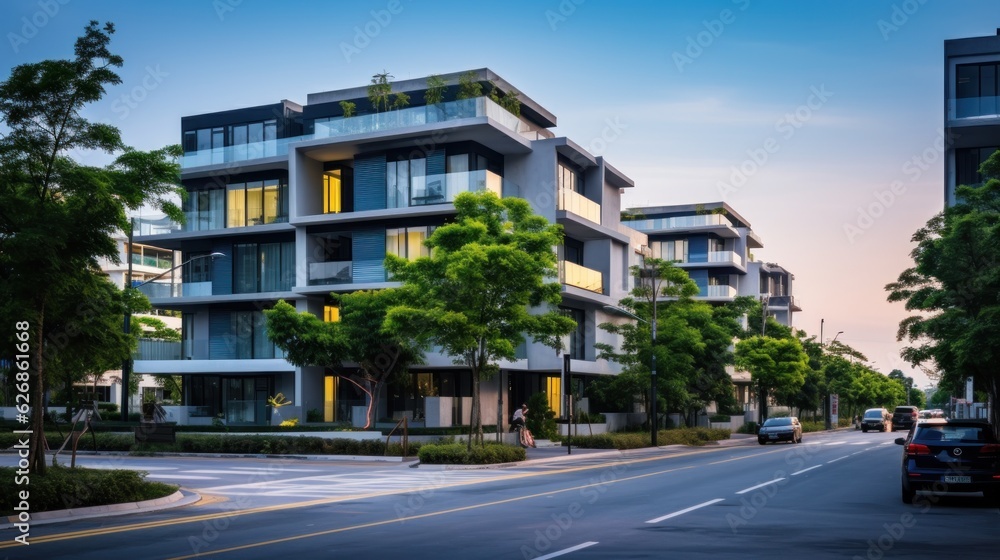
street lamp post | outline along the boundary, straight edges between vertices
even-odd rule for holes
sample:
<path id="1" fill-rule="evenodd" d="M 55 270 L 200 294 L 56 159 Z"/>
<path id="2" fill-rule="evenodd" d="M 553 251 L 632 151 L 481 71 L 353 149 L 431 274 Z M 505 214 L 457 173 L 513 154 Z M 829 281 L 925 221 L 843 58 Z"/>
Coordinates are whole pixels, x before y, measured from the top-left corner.
<path id="1" fill-rule="evenodd" d="M 652 309 L 652 322 L 648 321 L 624 309 L 614 306 L 606 305 L 602 308 L 607 312 L 628 317 L 651 326 L 651 386 L 650 393 L 651 397 L 650 410 L 651 438 L 651 443 L 654 448 L 658 446 L 656 414 L 656 401 L 657 397 L 656 380 L 656 357 L 655 353 L 656 335 L 656 303 L 654 298 Z"/>
<path id="2" fill-rule="evenodd" d="M 226 257 L 224 253 L 216 252 L 195 256 L 156 275 L 135 286 L 131 286 L 132 280 L 132 234 L 130 230 L 128 238 L 128 248 L 127 252 L 128 266 L 126 280 L 126 290 L 137 289 L 158 279 L 194 261 L 206 258 Z M 128 388 L 132 371 L 132 359 L 131 352 L 122 364 L 122 375 L 121 420 L 127 423 L 129 414 L 129 393 Z M 131 309 L 127 300 L 123 326 L 123 331 L 127 338 L 131 331 Z"/>

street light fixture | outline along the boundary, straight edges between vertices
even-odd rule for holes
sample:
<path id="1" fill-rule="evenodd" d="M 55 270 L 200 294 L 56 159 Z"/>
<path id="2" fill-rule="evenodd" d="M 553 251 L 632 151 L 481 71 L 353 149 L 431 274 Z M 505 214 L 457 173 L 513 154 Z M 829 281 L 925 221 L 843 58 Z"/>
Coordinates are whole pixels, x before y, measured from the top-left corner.
<path id="1" fill-rule="evenodd" d="M 657 305 L 654 297 L 652 308 L 652 321 L 648 321 L 624 309 L 615 306 L 607 305 L 603 306 L 604 310 L 609 313 L 625 316 L 650 325 L 651 329 L 651 388 L 650 415 L 651 443 L 653 447 L 658 447 L 656 407 L 657 406 L 656 371 L 656 356 L 655 352 L 656 336 L 656 311 Z"/>
<path id="2" fill-rule="evenodd" d="M 222 252 L 216 252 L 195 256 L 156 275 L 135 286 L 131 286 L 132 280 L 132 237 L 130 232 L 128 243 L 128 269 L 125 290 L 136 289 L 153 282 L 194 261 L 206 258 L 226 257 Z M 132 358 L 131 352 L 122 364 L 122 375 L 121 420 L 127 423 L 129 414 L 128 405 L 129 393 L 128 389 L 132 367 Z M 124 319 L 123 331 L 127 338 L 130 334 L 131 328 L 131 311 L 126 302 L 126 309 Z"/>

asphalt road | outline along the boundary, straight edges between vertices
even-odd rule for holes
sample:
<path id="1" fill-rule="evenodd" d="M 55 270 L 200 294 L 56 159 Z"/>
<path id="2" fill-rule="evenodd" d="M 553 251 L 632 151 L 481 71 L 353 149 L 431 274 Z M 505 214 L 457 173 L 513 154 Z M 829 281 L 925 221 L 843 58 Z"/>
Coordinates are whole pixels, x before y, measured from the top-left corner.
<path id="1" fill-rule="evenodd" d="M 502 469 L 445 470 L 388 463 L 349 464 L 324 462 L 235 459 L 117 458 L 114 465 L 144 468 L 156 479 L 176 482 L 205 496 L 198 504 L 158 512 L 31 526 L 29 547 L 15 542 L 16 530 L 1 531 L 0 556 L 7 558 L 141 559 L 222 558 L 428 558 L 763 558 L 996 558 L 1000 509 L 989 507 L 977 496 L 923 496 L 912 506 L 901 504 L 899 488 L 900 447 L 891 442 L 900 434 L 847 432 L 806 435 L 804 444 L 746 445 L 729 447 L 648 449 L 618 456 L 577 454 L 560 460 Z M 87 458 L 84 463 L 108 462 L 108 458 Z"/>

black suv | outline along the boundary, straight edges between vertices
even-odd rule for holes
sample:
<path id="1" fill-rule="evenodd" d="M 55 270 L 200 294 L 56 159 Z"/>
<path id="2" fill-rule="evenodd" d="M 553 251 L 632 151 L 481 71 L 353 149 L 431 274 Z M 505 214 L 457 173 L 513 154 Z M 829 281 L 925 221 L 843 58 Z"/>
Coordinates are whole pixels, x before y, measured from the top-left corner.
<path id="1" fill-rule="evenodd" d="M 870 430 L 877 430 L 881 432 L 885 432 L 891 428 L 891 417 L 887 410 L 883 408 L 872 408 L 865 411 L 861 419 L 861 428 L 864 433 Z"/>
<path id="2" fill-rule="evenodd" d="M 909 430 L 917 420 L 919 415 L 919 409 L 915 406 L 897 406 L 892 414 L 891 429 L 894 431 L 898 429 L 905 430 Z"/>
<path id="3" fill-rule="evenodd" d="M 984 497 L 994 505 L 1000 506 L 1000 446 L 989 424 L 983 421 L 963 420 L 930 419 L 918 421 L 907 437 L 895 439 L 895 443 L 904 446 L 901 474 L 901 495 L 903 503 L 912 504 L 916 490 L 932 490 L 936 492 L 983 492 Z"/>

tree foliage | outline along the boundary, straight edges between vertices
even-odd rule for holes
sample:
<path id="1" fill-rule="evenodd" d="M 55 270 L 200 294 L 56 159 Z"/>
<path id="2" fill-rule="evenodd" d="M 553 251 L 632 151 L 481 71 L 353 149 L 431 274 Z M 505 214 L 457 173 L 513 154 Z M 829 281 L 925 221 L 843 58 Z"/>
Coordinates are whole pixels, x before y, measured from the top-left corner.
<path id="1" fill-rule="evenodd" d="M 934 364 L 941 373 L 943 385 L 953 387 L 970 375 L 974 378 L 975 388 L 987 393 L 992 402 L 990 421 L 996 431 L 1000 431 L 1000 371 L 995 367 L 1000 360 L 1000 150 L 983 163 L 979 170 L 985 181 L 980 187 L 960 186 L 956 192 L 956 203 L 932 218 L 912 236 L 916 246 L 910 253 L 915 265 L 903 271 L 896 281 L 886 286 L 889 302 L 903 302 L 912 315 L 901 321 L 897 336 L 912 343 L 900 353 L 904 359 L 914 365 Z"/>
<path id="2" fill-rule="evenodd" d="M 469 367 L 472 375 L 472 404 L 469 448 L 474 441 L 483 442 L 479 383 L 497 371 L 498 360 L 515 360 L 515 349 L 527 337 L 561 352 L 563 335 L 571 333 L 576 323 L 556 309 L 561 301 L 561 285 L 551 280 L 557 277 L 555 247 L 562 244 L 561 226 L 551 224 L 543 217 L 534 214 L 527 201 L 517 198 L 500 198 L 492 192 L 460 193 L 454 201 L 457 214 L 453 222 L 437 228 L 424 244 L 430 248 L 430 256 L 409 261 L 394 255 L 387 255 L 385 266 L 394 279 L 402 283 L 408 296 L 405 301 L 389 310 L 387 326 L 396 336 L 412 338 L 422 345 L 435 344 L 458 363 Z"/>
<path id="3" fill-rule="evenodd" d="M 751 380 L 757 389 L 761 423 L 767 418 L 767 405 L 769 397 L 773 396 L 779 404 L 789 404 L 806 381 L 806 375 L 809 370 L 808 356 L 803 349 L 800 341 L 794 338 L 774 338 L 766 336 L 755 336 L 739 341 L 736 345 L 736 366 L 751 373 Z"/>
<path id="4" fill-rule="evenodd" d="M 74 58 L 18 65 L 0 86 L 0 111 L 7 129 L 0 138 L 0 293 L 5 326 L 17 321 L 30 321 L 32 345 L 36 349 L 52 344 L 47 325 L 63 311 L 56 303 L 62 292 L 92 285 L 92 276 L 98 274 L 97 258 L 104 257 L 118 263 L 118 250 L 112 234 L 129 226 L 125 211 L 155 203 L 171 218 L 182 221 L 184 216 L 176 205 L 161 201 L 163 196 L 177 191 L 179 146 L 148 152 L 135 151 L 124 145 L 115 126 L 88 121 L 83 115 L 87 106 L 101 99 L 109 86 L 121 84 L 115 69 L 123 66 L 123 59 L 108 49 L 115 26 L 91 21 L 75 44 Z M 31 365 L 32 438 L 29 465 L 32 472 L 44 472 L 43 394 L 47 386 L 44 352 L 34 352 Z M 80 165 L 70 156 L 86 149 L 117 155 L 113 164 L 102 168 Z"/>
<path id="5" fill-rule="evenodd" d="M 330 368 L 338 376 L 350 382 L 361 392 L 365 394 L 368 405 L 366 429 L 378 418 L 378 404 L 386 384 L 405 375 L 410 365 L 422 357 L 420 349 L 407 338 L 395 336 L 384 327 L 387 310 L 404 300 L 401 290 L 387 289 L 374 291 L 361 291 L 333 296 L 340 306 L 340 321 L 325 322 L 308 312 L 297 312 L 293 306 L 281 300 L 271 310 L 265 310 L 269 338 L 286 353 L 288 361 L 300 367 L 319 366 Z M 345 362 L 357 364 L 357 370 L 345 368 Z"/>

